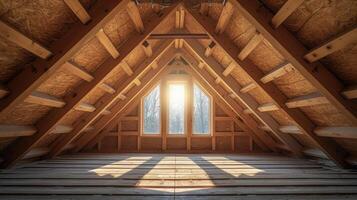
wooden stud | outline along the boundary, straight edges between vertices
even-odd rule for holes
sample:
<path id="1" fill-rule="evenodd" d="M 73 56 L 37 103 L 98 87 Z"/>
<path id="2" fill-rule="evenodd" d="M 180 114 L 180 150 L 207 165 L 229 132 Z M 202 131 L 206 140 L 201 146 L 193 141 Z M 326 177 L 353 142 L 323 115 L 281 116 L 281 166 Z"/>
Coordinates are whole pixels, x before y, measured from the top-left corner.
<path id="1" fill-rule="evenodd" d="M 6 87 L 0 84 L 0 99 L 7 95 L 9 91 L 6 89 Z"/>
<path id="2" fill-rule="evenodd" d="M 111 113 L 112 112 L 108 110 L 104 110 L 100 113 L 103 115 L 110 115 Z"/>
<path id="3" fill-rule="evenodd" d="M 250 40 L 243 49 L 239 52 L 238 57 L 240 60 L 244 60 L 258 45 L 264 39 L 262 35 L 260 33 L 256 33 Z"/>
<path id="4" fill-rule="evenodd" d="M 207 57 L 209 57 L 212 53 L 213 49 L 215 45 L 216 44 L 212 41 L 206 49 L 205 53 L 203 54 Z"/>
<path id="5" fill-rule="evenodd" d="M 253 114 L 253 112 L 249 109 L 247 108 L 243 110 L 243 113 L 248 114 Z"/>
<path id="6" fill-rule="evenodd" d="M 140 86 L 141 85 L 141 81 L 138 79 L 134 79 L 134 81 L 133 81 L 136 86 Z"/>
<path id="7" fill-rule="evenodd" d="M 58 125 L 52 130 L 51 134 L 59 134 L 68 133 L 72 131 L 73 129 L 73 127 L 69 126 L 62 125 Z"/>
<path id="8" fill-rule="evenodd" d="M 85 69 L 70 62 L 65 62 L 64 67 L 67 71 L 76 76 L 88 82 L 92 81 L 95 78 L 90 74 L 85 70 Z"/>
<path id="9" fill-rule="evenodd" d="M 273 103 L 265 103 L 267 104 L 260 105 L 257 109 L 261 112 L 269 112 L 279 110 L 279 108 Z"/>
<path id="10" fill-rule="evenodd" d="M 222 81 L 221 80 L 218 76 L 215 80 L 215 83 L 218 84 Z"/>
<path id="11" fill-rule="evenodd" d="M 235 68 L 236 67 L 234 63 L 235 62 L 231 62 L 226 68 L 223 73 L 224 76 L 228 76 Z"/>
<path id="12" fill-rule="evenodd" d="M 31 150 L 22 157 L 22 159 L 29 159 L 42 156 L 48 153 L 49 151 L 49 149 L 45 147 L 37 147 L 39 148 L 35 148 Z"/>
<path id="13" fill-rule="evenodd" d="M 319 127 L 314 130 L 314 131 L 317 135 L 325 137 L 344 138 L 353 139 L 357 139 L 357 127 Z"/>
<path id="14" fill-rule="evenodd" d="M 150 40 L 154 40 L 171 39 L 209 39 L 209 36 L 205 33 L 193 33 L 181 32 L 178 32 L 174 33 L 162 33 L 152 34 L 147 38 Z"/>
<path id="15" fill-rule="evenodd" d="M 83 24 L 84 24 L 88 23 L 91 19 L 91 18 L 85 9 L 78 0 L 64 0 L 64 1 L 66 4 L 73 12 Z"/>
<path id="16" fill-rule="evenodd" d="M 290 99 L 287 101 L 286 106 L 289 108 L 294 108 L 310 106 L 325 104 L 327 104 L 329 103 L 327 99 L 325 97 L 318 93 L 312 93 L 310 94 Z"/>
<path id="17" fill-rule="evenodd" d="M 271 21 L 272 24 L 274 28 L 278 28 L 296 9 L 305 1 L 303 0 L 289 0 L 284 3 L 284 4 L 274 16 Z"/>
<path id="18" fill-rule="evenodd" d="M 215 31 L 218 34 L 220 34 L 224 32 L 228 24 L 229 23 L 234 11 L 234 8 L 232 4 L 228 1 L 225 5 L 222 10 L 216 26 Z"/>
<path id="19" fill-rule="evenodd" d="M 203 69 L 205 65 L 201 60 L 198 65 L 199 68 L 202 69 Z"/>
<path id="20" fill-rule="evenodd" d="M 32 103 L 45 106 L 60 108 L 64 106 L 66 104 L 63 100 L 53 96 L 40 92 L 34 91 L 36 92 L 32 92 L 32 94 L 25 99 L 25 102 L 30 103 Z"/>
<path id="21" fill-rule="evenodd" d="M 185 11 L 182 9 L 180 9 L 180 19 L 179 28 L 182 29 L 184 28 L 185 20 Z"/>
<path id="22" fill-rule="evenodd" d="M 35 127 L 31 126 L 12 125 L 0 125 L 0 138 L 3 137 L 14 137 L 25 136 L 29 136 L 34 134 L 38 131 L 37 130 Z"/>
<path id="23" fill-rule="evenodd" d="M 328 99 L 330 103 L 334 106 L 353 123 L 357 124 L 357 106 L 354 102 L 344 98 L 343 97 L 340 92 L 344 89 L 344 86 L 336 76 L 319 62 L 309 63 L 300 55 L 307 55 L 307 50 L 303 44 L 288 30 L 283 26 L 275 30 L 268 21 L 273 17 L 271 11 L 262 6 L 258 0 L 238 0 L 236 1 L 232 1 L 236 8 L 264 37 L 287 61 L 292 64 L 297 71 L 308 81 L 324 96 Z M 341 165 L 347 164 L 344 159 L 340 158 L 347 154 L 341 153 L 344 152 L 334 141 L 326 139 L 320 140 L 311 132 L 310 124 L 313 126 L 310 122 L 305 124 L 304 131 L 307 130 L 311 139 L 322 145 L 329 156 Z M 334 153 L 336 149 L 342 150 L 337 154 Z M 297 121 L 302 122 L 303 119 Z M 298 112 L 294 110 L 293 112 Z"/>
<path id="24" fill-rule="evenodd" d="M 303 134 L 302 132 L 297 126 L 293 125 L 289 125 L 285 126 L 281 126 L 279 129 L 280 131 L 284 133 L 297 134 Z"/>
<path id="25" fill-rule="evenodd" d="M 178 29 L 180 28 L 180 12 L 178 9 L 175 13 L 175 28 Z"/>
<path id="26" fill-rule="evenodd" d="M 179 40 L 181 39 L 175 39 L 174 41 L 174 45 L 176 49 L 180 48 L 179 45 L 180 47 Z"/>
<path id="27" fill-rule="evenodd" d="M 11 92 L 4 98 L 0 102 L 0 114 L 5 115 L 14 109 L 17 105 L 21 103 L 44 82 L 47 80 L 61 68 L 65 62 L 71 59 L 78 51 L 81 48 L 91 39 L 95 36 L 95 34 L 125 6 L 128 0 L 124 0 L 122 1 L 100 2 L 93 5 L 90 10 L 89 13 L 92 18 L 90 22 L 84 25 L 79 21 L 69 25 L 69 31 L 61 38 L 51 43 L 49 49 L 51 49 L 54 55 L 50 60 L 36 59 L 30 63 L 31 67 L 26 67 L 6 84 L 6 88 Z M 31 45 L 36 44 L 31 41 Z"/>
<path id="28" fill-rule="evenodd" d="M 121 94 L 117 97 L 121 100 L 125 100 L 127 97 L 125 95 Z"/>
<path id="29" fill-rule="evenodd" d="M 148 57 L 152 56 L 152 48 L 149 42 L 147 40 L 142 43 L 142 47 L 147 57 Z"/>
<path id="30" fill-rule="evenodd" d="M 151 65 L 152 69 L 156 69 L 158 66 L 157 61 L 153 61 Z"/>
<path id="31" fill-rule="evenodd" d="M 96 35 L 96 36 L 99 41 L 108 52 L 113 58 L 117 58 L 119 56 L 119 52 L 118 51 L 107 35 L 105 33 L 103 29 L 100 29 Z"/>
<path id="32" fill-rule="evenodd" d="M 85 103 L 79 103 L 74 109 L 74 110 L 86 112 L 94 112 L 96 109 L 93 105 Z"/>
<path id="33" fill-rule="evenodd" d="M 105 83 L 103 83 L 99 85 L 100 88 L 106 92 L 110 94 L 114 94 L 116 91 L 114 88 L 109 85 Z"/>
<path id="34" fill-rule="evenodd" d="M 246 93 L 253 89 L 257 88 L 257 85 L 255 83 L 252 83 L 248 84 L 240 89 L 241 94 L 242 93 Z"/>
<path id="35" fill-rule="evenodd" d="M 144 32 L 144 27 L 140 14 L 139 10 L 135 2 L 134 1 L 130 1 L 127 5 L 127 11 L 131 19 L 134 24 L 137 31 L 137 32 L 142 33 Z"/>
<path id="36" fill-rule="evenodd" d="M 132 69 L 131 68 L 127 63 L 126 61 L 122 61 L 122 63 L 120 63 L 121 68 L 124 70 L 127 75 L 131 76 L 133 73 Z"/>
<path id="37" fill-rule="evenodd" d="M 320 46 L 312 50 L 303 57 L 310 62 L 314 62 L 334 52 L 342 49 L 351 44 L 357 43 L 357 28 L 353 28 L 353 29 L 345 33 L 334 38 Z"/>
<path id="38" fill-rule="evenodd" d="M 289 63 L 286 63 L 274 69 L 268 73 L 260 79 L 265 84 L 286 74 L 290 72 L 294 71 L 294 67 Z"/>
<path id="39" fill-rule="evenodd" d="M 40 44 L 22 34 L 5 23 L 1 21 L 0 22 L 0 35 L 10 41 L 29 51 L 34 54 L 43 59 L 45 59 L 49 58 L 52 54 L 51 52 Z"/>
<path id="40" fill-rule="evenodd" d="M 348 99 L 356 99 L 357 97 L 357 85 L 353 86 L 352 86 L 348 88 L 342 92 L 343 96 Z"/>

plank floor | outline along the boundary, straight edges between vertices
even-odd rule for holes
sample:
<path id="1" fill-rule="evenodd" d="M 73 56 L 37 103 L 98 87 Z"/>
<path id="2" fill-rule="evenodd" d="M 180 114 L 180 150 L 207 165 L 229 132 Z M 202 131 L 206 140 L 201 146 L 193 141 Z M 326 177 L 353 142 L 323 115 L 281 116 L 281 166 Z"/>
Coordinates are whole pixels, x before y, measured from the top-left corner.
<path id="1" fill-rule="evenodd" d="M 322 199 L 326 200 L 339 199 L 357 199 L 357 172 L 327 168 L 311 161 L 265 154 L 260 155 L 202 154 L 79 154 L 62 156 L 55 159 L 21 165 L 14 169 L 0 171 L 0 199 L 36 199 L 72 200 L 79 199 L 83 200 L 146 199 L 152 200 L 157 199 L 192 199 L 196 200 L 215 199 L 226 200 L 231 199 L 248 200 L 271 199 L 278 200 L 293 199 Z"/>

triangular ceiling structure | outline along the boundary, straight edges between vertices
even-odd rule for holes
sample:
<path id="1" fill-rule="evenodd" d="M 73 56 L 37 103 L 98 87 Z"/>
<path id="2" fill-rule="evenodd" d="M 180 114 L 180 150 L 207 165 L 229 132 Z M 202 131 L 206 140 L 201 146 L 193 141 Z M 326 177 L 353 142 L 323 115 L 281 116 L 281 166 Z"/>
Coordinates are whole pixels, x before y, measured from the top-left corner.
<path id="1" fill-rule="evenodd" d="M 28 136 L 18 138 L 2 151 L 3 167 L 11 166 L 17 161 L 33 152 L 40 145 L 42 141 L 55 133 L 65 133 L 56 138 L 49 148 L 36 153 L 48 158 L 59 154 L 70 147 L 77 151 L 89 144 L 95 144 L 101 133 L 116 117 L 121 115 L 125 106 L 132 101 L 140 90 L 151 81 L 165 72 L 164 68 L 173 56 L 180 55 L 190 66 L 187 70 L 213 91 L 219 99 L 238 115 L 237 122 L 245 126 L 249 132 L 274 151 L 281 147 L 296 156 L 311 153 L 311 147 L 322 151 L 322 156 L 330 159 L 343 168 L 349 166 L 347 159 L 350 150 L 344 148 L 332 137 L 357 138 L 351 133 L 356 131 L 356 116 L 355 89 L 345 89 L 340 80 L 317 60 L 334 52 L 334 44 L 340 49 L 357 39 L 350 36 L 354 29 L 310 52 L 303 45 L 285 26 L 278 26 L 293 12 L 284 6 L 274 16 L 257 1 L 240 0 L 211 5 L 206 3 L 196 4 L 177 2 L 163 8 L 157 5 L 141 9 L 132 1 L 115 1 L 108 3 L 98 2 L 87 12 L 77 0 L 67 5 L 73 10 L 80 20 L 72 25 L 69 31 L 50 45 L 48 49 L 30 39 L 3 22 L 0 27 L 5 33 L 4 37 L 39 56 L 27 67 L 9 80 L 1 89 L 0 109 L 2 121 L 9 124 L 13 115 L 26 103 L 51 107 L 31 125 L 1 125 L 0 133 L 9 136 Z M 73 85 L 71 89 L 62 95 L 51 95 L 51 92 L 45 93 L 46 83 L 64 70 L 83 80 Z M 305 107 L 318 106 L 327 104 L 336 109 L 339 117 L 343 119 L 339 126 L 320 126 Z M 96 41 L 109 56 L 98 62 L 98 66 L 87 69 L 75 62 L 81 62 L 78 56 L 88 44 L 95 45 Z M 300 76 L 310 88 L 307 95 L 290 95 L 285 89 L 278 86 L 277 79 L 284 79 L 285 76 Z M 117 16 L 127 15 L 136 31 L 126 33 L 125 39 L 118 39 L 118 45 L 112 42 L 115 35 L 108 36 L 105 32 L 121 19 Z M 276 57 L 270 65 L 276 65 L 268 70 L 261 61 L 268 57 L 251 56 L 256 48 Z M 73 111 L 84 112 L 72 122 L 71 126 L 62 124 Z M 275 144 L 263 131 L 272 133 L 283 145 Z M 240 33 L 236 23 L 247 24 L 246 32 Z M 94 98 L 88 98 L 98 89 L 106 93 Z M 112 74 L 123 79 L 108 84 Z M 269 100 L 262 104 L 259 97 Z M 128 63 L 138 57 L 136 64 Z M 283 117 L 288 124 L 279 122 Z M 241 39 L 242 34 L 250 39 Z M 92 106 L 85 101 L 93 101 Z M 246 41 L 244 46 L 240 40 Z"/>

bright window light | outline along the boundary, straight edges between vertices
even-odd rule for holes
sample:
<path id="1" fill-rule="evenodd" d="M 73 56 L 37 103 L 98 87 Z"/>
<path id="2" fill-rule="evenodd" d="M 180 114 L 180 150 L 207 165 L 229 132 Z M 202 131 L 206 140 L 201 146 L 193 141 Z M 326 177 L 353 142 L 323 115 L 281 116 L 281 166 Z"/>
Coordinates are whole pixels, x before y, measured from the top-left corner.
<path id="1" fill-rule="evenodd" d="M 183 84 L 169 84 L 169 114 L 169 134 L 184 134 L 185 128 L 185 85 Z"/>

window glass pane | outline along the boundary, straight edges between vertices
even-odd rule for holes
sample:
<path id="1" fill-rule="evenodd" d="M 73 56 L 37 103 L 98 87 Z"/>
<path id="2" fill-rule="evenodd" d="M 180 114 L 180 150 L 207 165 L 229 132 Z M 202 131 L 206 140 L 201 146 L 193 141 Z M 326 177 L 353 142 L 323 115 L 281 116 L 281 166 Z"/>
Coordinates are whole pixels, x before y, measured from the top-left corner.
<path id="1" fill-rule="evenodd" d="M 184 124 L 184 120 L 185 95 L 185 86 L 182 84 L 169 84 L 169 134 L 184 134 L 184 129 L 185 131 Z"/>
<path id="2" fill-rule="evenodd" d="M 160 132 L 160 86 L 158 85 L 151 91 L 149 95 L 147 95 L 144 99 L 144 106 L 143 112 L 144 120 L 143 118 L 144 125 L 143 132 L 146 134 L 159 134 Z"/>
<path id="3" fill-rule="evenodd" d="M 194 127 L 193 129 L 195 134 L 209 134 L 210 130 L 209 131 L 210 125 L 210 99 L 201 89 L 198 85 L 194 84 L 193 92 L 194 94 L 193 104 L 194 108 L 193 115 Z"/>

